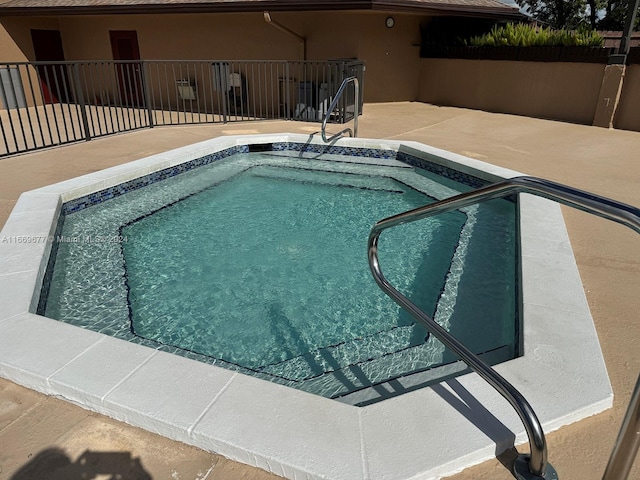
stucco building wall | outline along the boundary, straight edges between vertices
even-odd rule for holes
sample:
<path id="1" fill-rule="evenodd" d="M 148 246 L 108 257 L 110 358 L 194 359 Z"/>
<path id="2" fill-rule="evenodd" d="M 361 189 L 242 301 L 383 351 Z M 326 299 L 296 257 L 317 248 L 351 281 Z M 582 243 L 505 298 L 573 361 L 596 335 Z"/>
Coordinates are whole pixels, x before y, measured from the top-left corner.
<path id="1" fill-rule="evenodd" d="M 109 30 L 136 30 L 141 59 L 204 60 L 302 60 L 302 50 L 297 39 L 268 24 L 261 13 L 222 13 L 208 14 L 122 15 L 39 17 L 5 17 L 1 19 L 0 41 L 1 61 L 35 60 L 30 33 L 30 28 L 60 30 L 66 60 L 112 60 Z M 427 18 L 419 15 L 394 15 L 397 24 L 392 28 L 385 27 L 385 20 L 388 14 L 368 12 L 292 12 L 272 14 L 273 19 L 306 38 L 306 59 L 311 60 L 323 60 L 343 58 L 355 58 L 365 61 L 367 70 L 364 101 L 369 102 L 400 101 L 416 100 L 420 62 L 418 47 L 420 40 L 420 24 Z"/>
<path id="2" fill-rule="evenodd" d="M 385 20 L 390 14 L 382 12 L 274 12 L 272 19 L 306 38 L 306 60 L 321 60 L 355 58 L 366 62 L 364 102 L 417 101 L 588 124 L 593 122 L 605 66 L 601 64 L 492 61 L 453 59 L 419 59 L 420 27 L 431 21 L 429 16 L 410 14 L 392 14 L 396 23 L 392 29 L 385 26 Z M 30 29 L 60 30 L 66 60 L 109 60 L 113 58 L 109 32 L 113 30 L 136 30 L 141 59 L 149 60 L 301 60 L 304 52 L 297 38 L 267 24 L 261 12 L 248 13 L 108 15 L 41 17 L 0 17 L 0 61 L 35 61 Z M 628 68 L 614 127 L 640 131 L 640 119 L 633 106 L 640 104 L 640 65 L 632 65 Z"/>
<path id="3" fill-rule="evenodd" d="M 584 63 L 559 63 L 450 59 L 421 59 L 419 100 L 428 103 L 545 118 L 591 125 L 598 100 L 605 65 Z"/>
<path id="4" fill-rule="evenodd" d="M 626 70 L 624 81 L 618 108 L 614 121 L 614 127 L 620 129 L 640 131 L 640 65 L 629 65 Z"/>
<path id="5" fill-rule="evenodd" d="M 35 60 L 34 51 L 30 33 L 30 29 L 44 29 L 59 30 L 59 22 L 57 18 L 39 17 L 13 17 L 9 18 L 0 18 L 0 62 L 18 62 L 31 61 Z"/>

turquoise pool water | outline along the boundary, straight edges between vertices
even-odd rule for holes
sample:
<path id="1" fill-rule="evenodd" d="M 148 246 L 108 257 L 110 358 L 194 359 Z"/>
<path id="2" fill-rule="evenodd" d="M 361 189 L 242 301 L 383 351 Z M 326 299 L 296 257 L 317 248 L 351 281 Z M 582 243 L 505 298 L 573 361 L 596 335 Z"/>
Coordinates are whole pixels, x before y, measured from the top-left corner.
<path id="1" fill-rule="evenodd" d="M 410 375 L 454 361 L 453 357 L 377 288 L 368 269 L 366 250 L 367 233 L 376 220 L 470 189 L 464 185 L 400 163 L 338 156 L 310 160 L 281 154 L 253 153 L 222 160 L 65 216 L 45 309 L 47 316 L 132 341 L 240 371 L 330 397 L 337 397 L 401 376 Z M 400 290 L 478 353 L 495 352 L 499 362 L 517 355 L 518 333 L 515 204 L 501 200 L 390 230 L 380 238 L 380 259 L 386 275 Z"/>

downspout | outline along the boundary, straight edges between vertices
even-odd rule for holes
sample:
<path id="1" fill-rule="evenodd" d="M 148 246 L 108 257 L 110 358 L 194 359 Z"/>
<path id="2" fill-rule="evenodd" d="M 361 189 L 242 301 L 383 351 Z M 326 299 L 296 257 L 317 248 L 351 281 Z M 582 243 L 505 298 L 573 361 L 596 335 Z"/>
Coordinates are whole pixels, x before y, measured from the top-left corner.
<path id="1" fill-rule="evenodd" d="M 264 16 L 265 22 L 282 31 L 290 35 L 295 37 L 300 42 L 300 46 L 302 58 L 304 62 L 306 59 L 306 39 L 288 28 L 277 22 L 272 19 L 269 12 L 265 11 Z"/>

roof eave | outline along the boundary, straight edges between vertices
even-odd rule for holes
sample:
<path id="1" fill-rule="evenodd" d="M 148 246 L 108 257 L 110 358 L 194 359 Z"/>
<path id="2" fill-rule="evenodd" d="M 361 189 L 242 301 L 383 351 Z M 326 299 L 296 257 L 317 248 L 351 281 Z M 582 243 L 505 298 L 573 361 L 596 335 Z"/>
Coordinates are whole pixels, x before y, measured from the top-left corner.
<path id="1" fill-rule="evenodd" d="M 0 15 L 38 16 L 43 15 L 88 15 L 111 14 L 143 14 L 156 13 L 160 14 L 175 13 L 234 13 L 271 11 L 358 10 L 371 9 L 372 0 L 321 0 L 313 3 L 304 1 L 288 0 L 276 0 L 254 1 L 238 0 L 234 1 L 203 3 L 183 3 L 124 5 L 65 6 L 5 7 L 0 7 Z"/>
<path id="2" fill-rule="evenodd" d="M 426 15 L 444 15 L 475 16 L 505 19 L 522 19 L 523 15 L 512 7 L 498 8 L 462 5 L 428 5 L 389 0 L 322 0 L 314 2 L 295 0 L 284 0 L 248 1 L 238 0 L 238 1 L 189 4 L 121 5 L 78 6 L 4 7 L 0 6 L 0 16 L 54 16 L 87 15 L 153 14 L 198 13 L 244 13 L 268 11 L 367 11 L 365 10 L 405 13 L 416 13 Z"/>
<path id="3" fill-rule="evenodd" d="M 527 17 L 521 13 L 517 9 L 506 6 L 503 8 L 496 8 L 479 6 L 459 5 L 454 4 L 446 5 L 432 4 L 427 6 L 423 5 L 411 4 L 398 1 L 378 1 L 374 0 L 373 10 L 381 11 L 415 13 L 422 13 L 428 15 L 444 15 L 471 16 L 487 18 L 521 20 Z"/>

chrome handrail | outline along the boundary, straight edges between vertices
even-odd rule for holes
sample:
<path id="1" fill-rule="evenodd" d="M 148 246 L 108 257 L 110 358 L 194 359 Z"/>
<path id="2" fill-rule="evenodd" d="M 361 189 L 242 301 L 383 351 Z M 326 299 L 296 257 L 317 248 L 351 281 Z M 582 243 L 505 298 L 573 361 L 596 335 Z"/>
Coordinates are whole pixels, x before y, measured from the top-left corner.
<path id="1" fill-rule="evenodd" d="M 359 110 L 359 80 L 355 77 L 349 77 L 344 79 L 336 93 L 332 102 L 326 112 L 322 124 L 321 135 L 324 142 L 329 143 L 348 131 L 350 137 L 357 137 Z M 333 135 L 328 140 L 326 137 L 326 125 L 331 114 L 335 108 L 346 87 L 350 82 L 354 82 L 354 95 L 355 99 L 354 106 L 354 125 L 353 132 L 350 128 L 346 128 Z"/>
<path id="2" fill-rule="evenodd" d="M 618 480 L 627 478 L 633 466 L 634 460 L 640 446 L 640 374 L 639 376 L 626 412 L 617 438 L 602 480 Z"/>
<path id="3" fill-rule="evenodd" d="M 530 449 L 530 457 L 520 455 L 514 464 L 514 473 L 517 478 L 550 478 L 557 474 L 552 466 L 548 464 L 546 443 L 542 427 L 531 406 L 520 392 L 492 368 L 479 358 L 436 322 L 390 284 L 384 276 L 380 267 L 377 253 L 379 236 L 385 229 L 412 222 L 488 200 L 498 198 L 517 193 L 528 193 L 543 197 L 627 226 L 640 234 L 640 209 L 583 191 L 543 179 L 532 177 L 516 177 L 469 192 L 458 195 L 384 219 L 376 223 L 370 233 L 368 243 L 368 258 L 373 277 L 382 290 L 424 326 L 447 347 L 455 353 L 471 368 L 498 391 L 515 409 L 523 423 L 529 439 Z"/>

